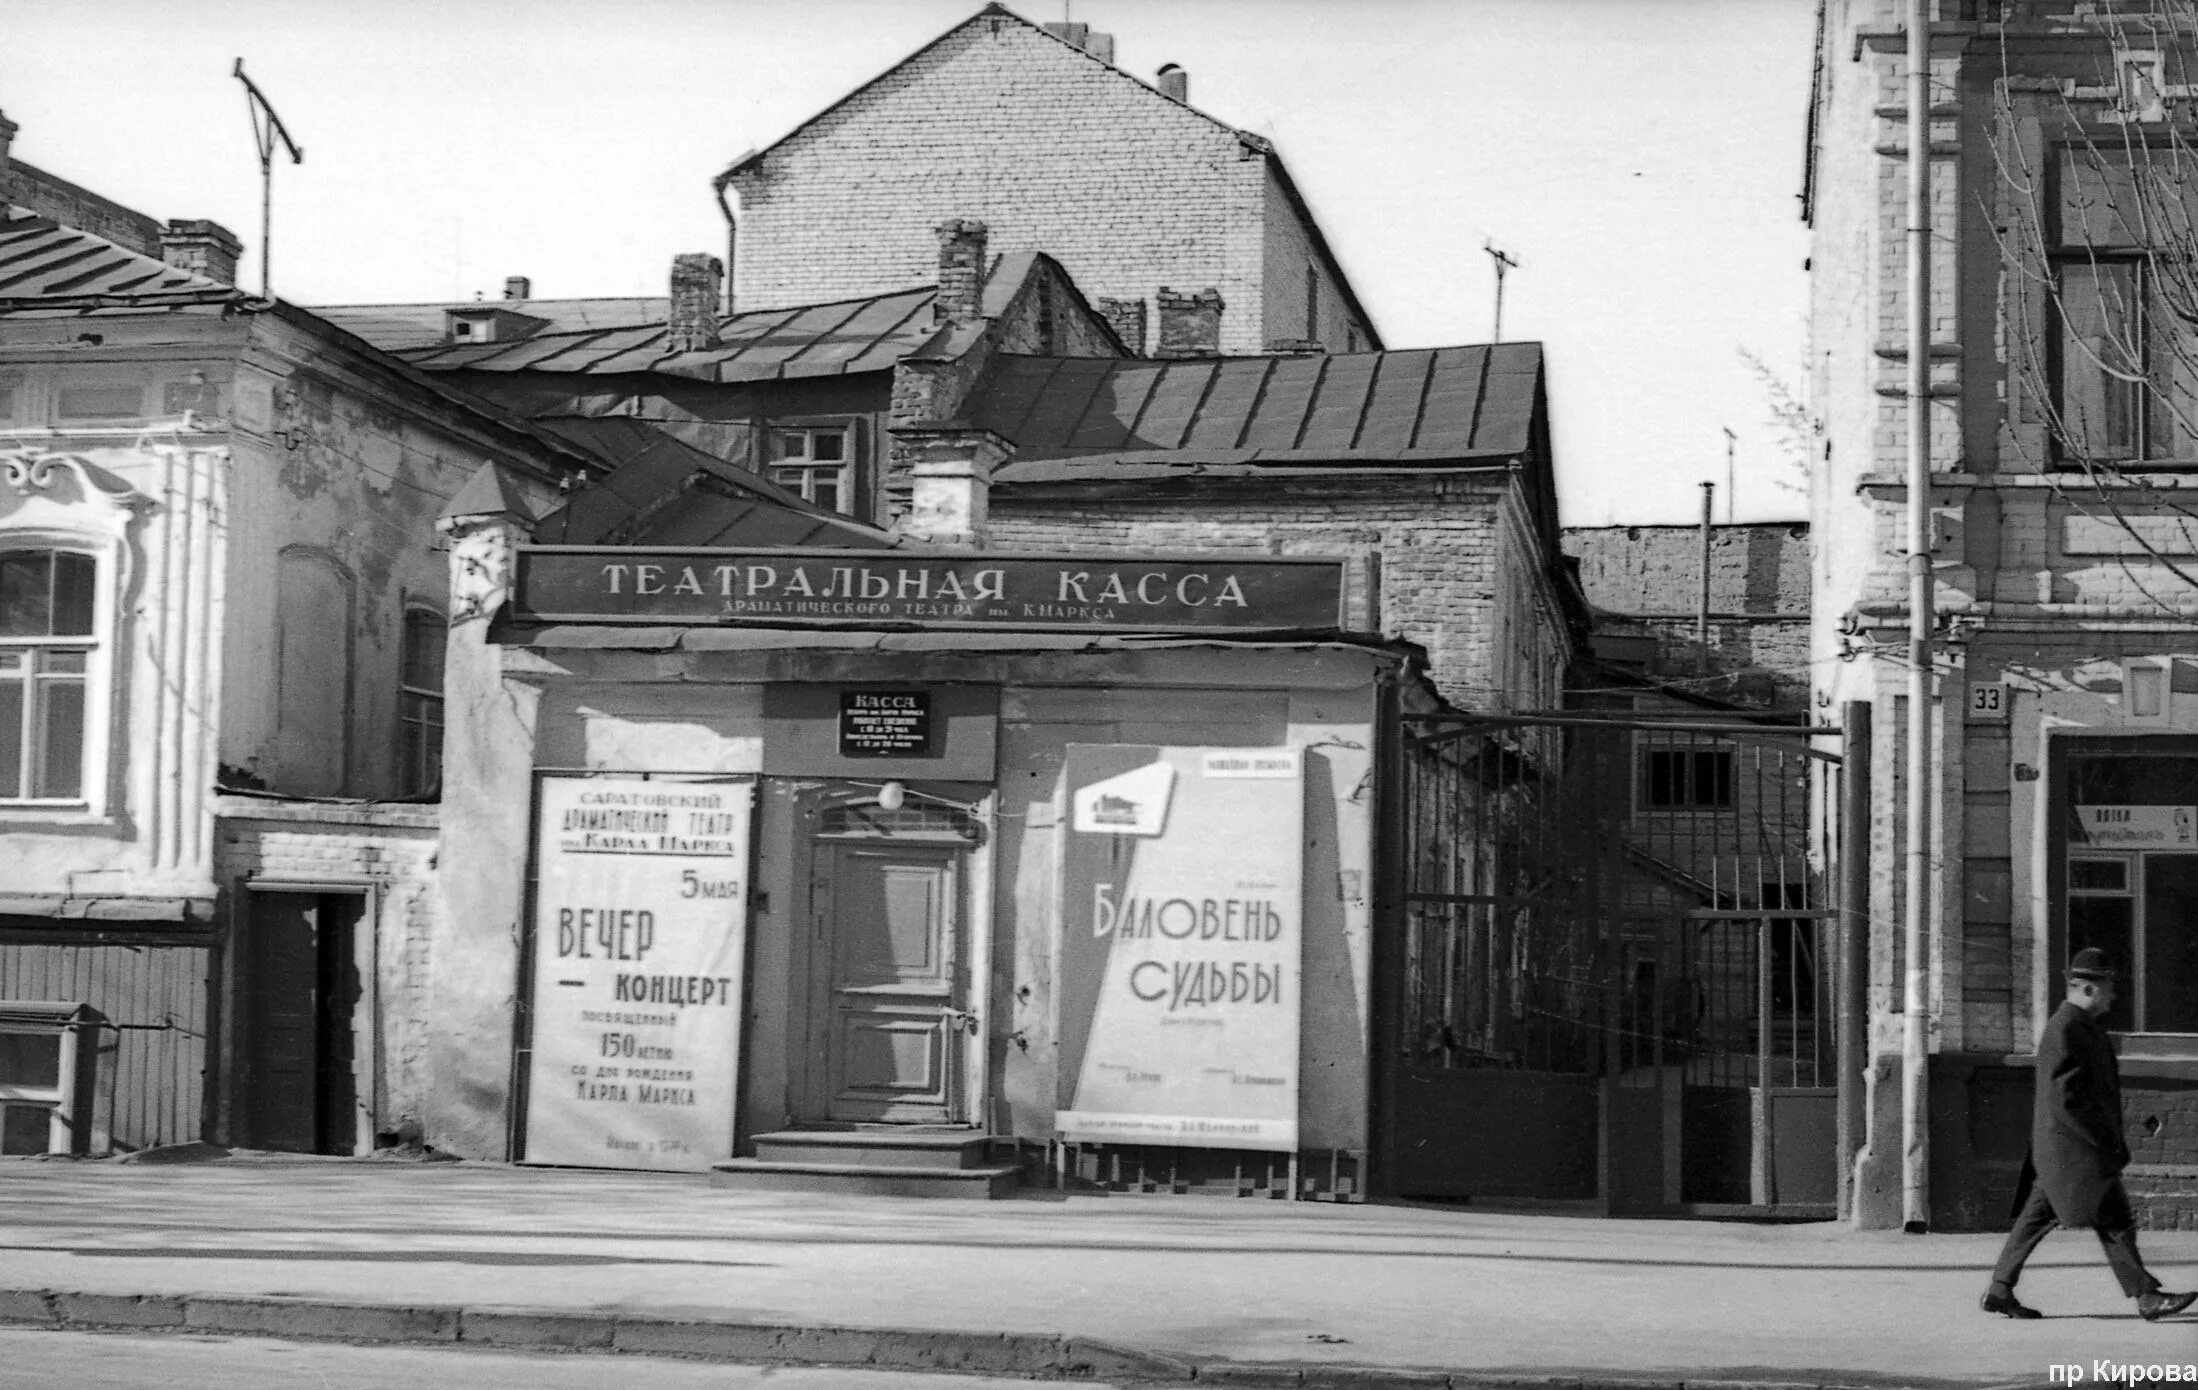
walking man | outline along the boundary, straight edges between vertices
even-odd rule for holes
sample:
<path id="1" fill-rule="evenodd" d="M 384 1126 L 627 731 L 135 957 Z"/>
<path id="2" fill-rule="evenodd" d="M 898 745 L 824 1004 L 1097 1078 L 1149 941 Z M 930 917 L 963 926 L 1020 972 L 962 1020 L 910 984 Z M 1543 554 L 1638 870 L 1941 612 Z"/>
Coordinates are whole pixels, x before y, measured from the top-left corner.
<path id="1" fill-rule="evenodd" d="M 2018 1213 L 1980 1305 L 1984 1311 L 2023 1320 L 2042 1316 L 2016 1299 L 2013 1288 L 2029 1255 L 2055 1225 L 2095 1230 L 2124 1295 L 2136 1299 L 2139 1316 L 2152 1321 L 2179 1313 L 2198 1300 L 2198 1293 L 2167 1293 L 2145 1268 L 2137 1250 L 2134 1217 L 2120 1174 L 2129 1161 L 2122 1120 L 2117 1061 L 2100 1019 L 2114 1003 L 2119 976 L 2100 949 L 2079 950 L 2068 966 L 2066 999 L 2049 1021 L 2038 1046 L 2031 1148 L 2018 1184 Z"/>

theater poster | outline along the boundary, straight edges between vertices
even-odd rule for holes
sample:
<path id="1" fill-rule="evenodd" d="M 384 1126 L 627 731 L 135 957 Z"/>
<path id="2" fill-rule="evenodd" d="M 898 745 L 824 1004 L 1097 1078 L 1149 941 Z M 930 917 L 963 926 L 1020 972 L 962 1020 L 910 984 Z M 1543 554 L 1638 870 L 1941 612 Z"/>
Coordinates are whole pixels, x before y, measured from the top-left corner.
<path id="1" fill-rule="evenodd" d="M 747 922 L 753 784 L 745 781 L 686 781 L 610 776 L 543 778 L 540 788 L 536 841 L 531 1048 L 523 1162 L 538 1164 L 699 1171 L 732 1155 Z"/>
<path id="2" fill-rule="evenodd" d="M 1059 1088 L 1056 1129 L 1065 1140 L 1290 1151 L 1298 1144 L 1304 771 L 1300 749 L 1070 745 L 1064 767 Z"/>

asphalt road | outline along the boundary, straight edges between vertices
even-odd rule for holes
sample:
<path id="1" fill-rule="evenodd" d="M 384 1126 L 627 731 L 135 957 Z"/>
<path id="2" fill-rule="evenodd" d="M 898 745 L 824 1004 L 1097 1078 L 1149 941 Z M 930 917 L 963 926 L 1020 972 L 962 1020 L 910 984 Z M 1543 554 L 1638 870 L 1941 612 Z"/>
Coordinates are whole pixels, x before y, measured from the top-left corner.
<path id="1" fill-rule="evenodd" d="M 1024 1379 L 858 1370 L 846 1368 L 763 1367 L 599 1354 L 546 1355 L 406 1346 L 355 1346 L 242 1337 L 76 1333 L 0 1329 L 0 1387 L 46 1390 L 321 1390 L 321 1386 L 410 1385 L 446 1390 L 753 1390 L 1029 1390 L 1035 1382 Z"/>

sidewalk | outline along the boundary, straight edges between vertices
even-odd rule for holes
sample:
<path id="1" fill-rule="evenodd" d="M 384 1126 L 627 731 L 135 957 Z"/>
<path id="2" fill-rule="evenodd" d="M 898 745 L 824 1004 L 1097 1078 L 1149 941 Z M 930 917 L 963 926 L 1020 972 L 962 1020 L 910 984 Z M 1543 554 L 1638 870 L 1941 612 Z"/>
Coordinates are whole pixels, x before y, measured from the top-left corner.
<path id="1" fill-rule="evenodd" d="M 2021 1293 L 2050 1316 L 2030 1324 L 1985 1317 L 1974 1307 L 1999 1236 L 1856 1233 L 1836 1225 L 1766 1226 L 1498 1214 L 1462 1209 L 1033 1193 L 993 1204 L 721 1192 L 702 1178 L 502 1166 L 237 1157 L 186 1165 L 20 1160 L 1 1161 L 0 1321 L 185 1327 L 359 1340 L 457 1340 L 800 1361 L 1242 1384 L 1658 1385 L 2045 1386 L 2052 1364 L 2129 1363 L 2198 1363 L 2198 1318 L 2147 1325 L 2117 1293 L 2091 1237 L 2059 1232 L 2041 1250 Z M 2171 1288 L 2198 1285 L 2198 1231 L 2145 1235 L 2147 1259 Z"/>

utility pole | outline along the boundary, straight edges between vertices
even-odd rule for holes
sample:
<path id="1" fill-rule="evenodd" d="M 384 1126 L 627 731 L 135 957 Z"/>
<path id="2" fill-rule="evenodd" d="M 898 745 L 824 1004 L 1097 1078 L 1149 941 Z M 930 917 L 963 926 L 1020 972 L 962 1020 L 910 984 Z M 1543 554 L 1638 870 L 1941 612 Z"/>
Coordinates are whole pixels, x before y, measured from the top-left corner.
<path id="1" fill-rule="evenodd" d="M 1906 743 L 1906 848 L 1902 1070 L 1902 1164 L 1903 1228 L 1910 1233 L 1926 1232 L 1930 1223 L 1927 1034 L 1931 953 L 1928 946 L 1932 879 L 1929 858 L 1932 835 L 1932 706 L 1934 592 L 1930 550 L 1931 310 L 1931 154 L 1930 65 L 1932 0 L 1907 0 L 1907 340 L 1908 362 L 1905 413 L 1908 431 L 1906 512 L 1910 587 L 1909 662 Z"/>
<path id="2" fill-rule="evenodd" d="M 1729 526 L 1735 522 L 1736 490 L 1735 457 L 1736 435 L 1729 427 L 1721 427 L 1726 443 L 1727 481 L 1727 522 Z"/>
<path id="3" fill-rule="evenodd" d="M 235 60 L 233 75 L 246 87 L 248 111 L 253 127 L 256 147 L 262 171 L 262 235 L 259 248 L 261 261 L 262 299 L 271 299 L 271 176 L 275 141 L 278 137 L 289 153 L 294 164 L 302 163 L 302 150 L 291 138 L 271 105 L 245 72 L 243 61 L 240 57 Z"/>
<path id="4" fill-rule="evenodd" d="M 1492 342 L 1502 343 L 1502 322 L 1505 281 L 1507 271 L 1520 267 L 1520 262 L 1490 241 L 1484 244 L 1484 249 L 1492 259 L 1496 280 L 1494 328 Z"/>

